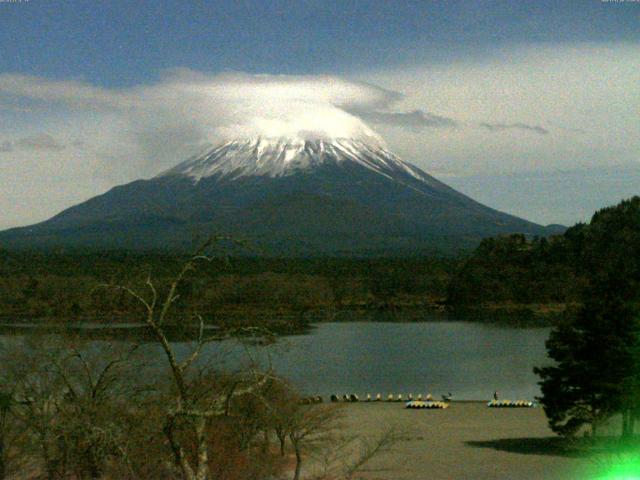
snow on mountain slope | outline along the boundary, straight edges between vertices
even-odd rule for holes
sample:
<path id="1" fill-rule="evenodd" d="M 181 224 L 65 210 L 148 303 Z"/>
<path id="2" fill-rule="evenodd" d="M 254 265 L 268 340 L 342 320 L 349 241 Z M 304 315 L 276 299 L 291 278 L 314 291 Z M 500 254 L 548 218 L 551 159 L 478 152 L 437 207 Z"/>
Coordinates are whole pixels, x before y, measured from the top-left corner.
<path id="1" fill-rule="evenodd" d="M 320 139 L 314 140 L 257 137 L 253 139 L 246 139 L 230 141 L 200 154 L 194 156 L 174 167 L 161 173 L 157 178 L 172 176 L 186 176 L 192 178 L 195 184 L 204 178 L 216 176 L 221 179 L 230 180 L 248 176 L 281 177 L 308 170 L 325 163 L 340 164 L 344 162 L 353 162 L 388 178 L 392 179 L 399 173 L 405 174 L 430 185 L 432 179 L 418 168 L 404 162 L 381 146 L 353 139 L 342 138 L 329 140 Z"/>
<path id="2" fill-rule="evenodd" d="M 173 249 L 190 251 L 195 236 L 225 232 L 255 242 L 263 252 L 276 255 L 417 255 L 435 249 L 452 252 L 475 245 L 483 237 L 516 232 L 532 235 L 547 235 L 544 227 L 484 206 L 400 159 L 371 139 L 263 137 L 231 141 L 194 156 L 153 178 L 115 187 L 107 192 L 63 211 L 41 224 L 0 232 L 0 245 L 31 248 L 67 246 L 114 249 Z"/>

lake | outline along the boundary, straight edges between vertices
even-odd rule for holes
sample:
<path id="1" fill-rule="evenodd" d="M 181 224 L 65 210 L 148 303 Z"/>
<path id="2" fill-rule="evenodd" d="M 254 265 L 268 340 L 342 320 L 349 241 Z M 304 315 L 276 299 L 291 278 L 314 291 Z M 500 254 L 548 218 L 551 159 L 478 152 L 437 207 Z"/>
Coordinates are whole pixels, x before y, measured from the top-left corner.
<path id="1" fill-rule="evenodd" d="M 536 377 L 531 370 L 534 366 L 548 363 L 544 344 L 550 328 L 516 328 L 497 324 L 462 321 L 388 322 L 367 321 L 363 322 L 338 322 L 318 323 L 308 334 L 279 337 L 275 345 L 268 347 L 249 347 L 233 342 L 209 343 L 202 352 L 203 360 L 237 370 L 249 357 L 265 366 L 269 361 L 277 373 L 287 378 L 302 392 L 309 395 L 358 394 L 362 399 L 368 393 L 374 394 L 381 393 L 384 399 L 389 394 L 431 394 L 439 399 L 441 394 L 452 392 L 454 399 L 488 400 L 496 389 L 504 399 L 532 399 L 539 394 Z M 146 343 L 144 348 L 153 356 L 161 354 L 158 346 Z M 16 336 L 0 334 L 3 344 L 16 341 L 24 332 Z M 178 341 L 181 354 L 186 353 L 188 344 Z M 95 333 L 98 327 L 86 329 L 89 336 Z M 106 340 L 90 339 L 96 346 Z"/>
<path id="2" fill-rule="evenodd" d="M 537 377 L 532 371 L 533 366 L 549 363 L 544 345 L 550 328 L 517 328 L 461 321 L 439 321 L 405 323 L 357 322 L 321 323 L 309 334 L 283 337 L 270 352 L 270 358 L 275 371 L 289 379 L 302 391 L 311 395 L 323 395 L 356 393 L 362 398 L 366 393 L 386 395 L 432 393 L 436 399 L 443 393 L 451 392 L 455 399 L 489 399 L 497 389 L 502 399 L 533 399 L 539 392 Z M 218 351 L 219 346 L 212 346 L 207 353 L 211 355 Z M 232 353 L 230 362 L 235 363 L 238 357 Z"/>

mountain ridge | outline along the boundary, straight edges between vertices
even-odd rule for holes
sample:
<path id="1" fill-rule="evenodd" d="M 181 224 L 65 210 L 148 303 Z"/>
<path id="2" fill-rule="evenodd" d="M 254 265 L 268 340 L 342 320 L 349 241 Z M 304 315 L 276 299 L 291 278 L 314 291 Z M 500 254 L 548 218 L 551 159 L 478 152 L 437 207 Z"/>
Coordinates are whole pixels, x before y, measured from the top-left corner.
<path id="1" fill-rule="evenodd" d="M 482 205 L 387 151 L 383 146 L 350 139 L 266 139 L 260 138 L 232 140 L 192 157 L 148 180 L 139 180 L 116 187 L 103 194 L 61 212 L 47 221 L 31 226 L 0 232 L 0 246 L 45 248 L 70 247 L 146 249 L 190 249 L 195 237 L 224 233 L 246 238 L 267 255 L 404 255 L 436 250 L 453 250 L 474 246 L 482 237 L 505 233 L 522 233 L 542 236 L 551 233 L 544 227 Z"/>

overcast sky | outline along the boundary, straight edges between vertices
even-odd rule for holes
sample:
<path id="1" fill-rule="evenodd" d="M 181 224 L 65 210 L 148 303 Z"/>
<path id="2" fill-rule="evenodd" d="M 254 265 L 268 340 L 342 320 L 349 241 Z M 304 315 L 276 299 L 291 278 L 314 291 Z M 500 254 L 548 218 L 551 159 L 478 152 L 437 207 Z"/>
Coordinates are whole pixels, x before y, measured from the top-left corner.
<path id="1" fill-rule="evenodd" d="M 268 135 L 354 136 L 382 143 L 408 161 L 488 205 L 544 224 L 586 221 L 594 210 L 640 192 L 640 2 L 624 1 L 373 1 L 135 1 L 0 1 L 0 229 L 35 223 L 119 184 L 154 175 L 184 159 L 210 143 L 237 136 Z"/>

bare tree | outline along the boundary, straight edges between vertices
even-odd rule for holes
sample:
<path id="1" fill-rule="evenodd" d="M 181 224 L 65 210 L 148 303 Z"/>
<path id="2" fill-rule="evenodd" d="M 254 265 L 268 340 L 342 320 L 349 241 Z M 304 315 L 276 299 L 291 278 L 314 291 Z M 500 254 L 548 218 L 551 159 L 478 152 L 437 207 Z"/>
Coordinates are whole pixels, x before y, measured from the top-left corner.
<path id="1" fill-rule="evenodd" d="M 344 480 L 355 480 L 362 471 L 369 463 L 373 458 L 384 452 L 389 450 L 401 437 L 401 433 L 393 427 L 383 432 L 380 436 L 368 441 L 360 438 L 356 440 L 358 444 L 356 454 L 343 466 Z"/>
<path id="2" fill-rule="evenodd" d="M 138 301 L 144 308 L 146 313 L 144 320 L 155 340 L 161 347 L 170 370 L 174 392 L 174 399 L 171 406 L 167 409 L 163 430 L 168 440 L 175 462 L 186 480 L 207 480 L 210 476 L 210 455 L 206 432 L 213 418 L 223 416 L 229 412 L 229 405 L 232 399 L 257 392 L 273 377 L 269 372 L 265 373 L 252 370 L 242 377 L 238 378 L 225 393 L 211 391 L 209 395 L 198 395 L 198 389 L 190 374 L 204 347 L 208 342 L 235 337 L 239 332 L 220 333 L 205 337 L 204 318 L 195 312 L 192 319 L 197 323 L 197 340 L 193 343 L 189 352 L 180 359 L 167 335 L 166 327 L 172 308 L 179 297 L 177 290 L 187 274 L 195 270 L 199 262 L 211 262 L 214 257 L 204 254 L 214 243 L 229 238 L 217 237 L 205 243 L 184 265 L 170 284 L 168 291 L 162 298 L 150 277 L 146 279 L 147 295 L 126 286 L 111 286 L 126 292 Z M 194 446 L 192 455 L 185 446 L 183 433 L 186 429 L 190 434 L 190 441 Z"/>
<path id="3" fill-rule="evenodd" d="M 53 480 L 64 478 L 181 478 L 188 480 L 255 478 L 275 478 L 285 463 L 287 439 L 295 456 L 294 480 L 300 480 L 303 462 L 312 455 L 335 455 L 344 445 L 337 434 L 339 413 L 335 405 L 301 405 L 293 389 L 272 373 L 270 367 L 260 370 L 244 341 L 252 366 L 234 374 L 226 373 L 221 363 L 206 362 L 202 351 L 209 342 L 236 339 L 246 336 L 253 342 L 265 338 L 265 331 L 252 328 L 210 331 L 198 312 L 176 320 L 174 313 L 182 282 L 202 262 L 210 262 L 214 258 L 205 254 L 209 242 L 185 263 L 165 290 L 160 291 L 148 275 L 143 292 L 127 286 L 108 285 L 139 303 L 144 309 L 144 322 L 160 352 L 169 376 L 137 375 L 142 364 L 137 356 L 143 349 L 136 343 L 85 343 L 69 337 L 31 337 L 11 352 L 3 349 L 11 358 L 0 365 L 13 371 L 2 373 L 3 384 L 14 386 L 6 398 L 0 394 L 0 474 L 7 449 L 2 442 L 8 419 L 18 422 L 25 432 L 23 446 L 12 446 L 36 469 L 37 475 Z M 360 451 L 333 471 L 349 479 L 383 447 L 362 443 Z M 194 330 L 195 339 L 184 348 L 172 342 L 169 337 L 176 325 Z M 273 432 L 278 439 L 280 455 L 270 449 Z M 233 474 L 234 461 L 242 465 L 241 473 Z M 163 385 L 157 378 L 168 380 Z"/>
<path id="4" fill-rule="evenodd" d="M 263 394 L 260 398 L 264 404 L 265 408 L 265 425 L 267 432 L 272 431 L 275 435 L 278 441 L 279 453 L 282 458 L 286 455 L 285 445 L 291 431 L 295 424 L 296 414 L 301 407 L 300 398 L 293 389 L 285 381 L 271 382 L 267 385 Z"/>
<path id="5" fill-rule="evenodd" d="M 3 382 L 14 386 L 11 413 L 23 427 L 27 433 L 27 437 L 23 455 L 31 455 L 41 460 L 46 479 L 52 480 L 60 476 L 60 459 L 56 437 L 56 430 L 57 405 L 64 395 L 62 383 L 51 367 L 51 358 L 57 354 L 57 349 L 52 346 L 48 338 L 43 337 L 36 340 L 33 336 L 11 349 L 4 349 L 3 368 Z"/>
<path id="6" fill-rule="evenodd" d="M 315 454 L 319 467 L 309 480 L 325 480 L 329 479 L 354 480 L 362 478 L 361 474 L 366 471 L 370 463 L 374 458 L 387 451 L 402 437 L 396 428 L 391 427 L 375 438 L 367 439 L 342 433 L 332 436 L 331 442 L 328 443 Z"/>
<path id="7" fill-rule="evenodd" d="M 296 460 L 293 480 L 299 480 L 301 475 L 302 465 L 305 453 L 318 449 L 330 442 L 340 414 L 335 405 L 327 406 L 313 405 L 309 406 L 301 405 L 289 417 L 289 423 L 287 427 L 288 436 L 294 451 Z"/>
<path id="8" fill-rule="evenodd" d="M 79 478 L 87 476 L 93 479 L 101 478 L 110 459 L 117 458 L 126 463 L 128 462 L 127 439 L 131 423 L 126 417 L 133 414 L 131 407 L 140 397 L 140 390 L 132 381 L 133 364 L 130 359 L 137 349 L 137 345 L 120 348 L 107 347 L 98 349 L 82 349 L 71 347 L 65 356 L 55 363 L 56 373 L 64 382 L 64 399 L 57 404 L 60 421 L 58 428 L 59 441 L 64 447 L 68 466 L 75 470 Z"/>
<path id="9" fill-rule="evenodd" d="M 78 478 L 100 478 L 111 459 L 127 460 L 126 439 L 131 423 L 127 417 L 131 414 L 129 406 L 136 401 L 136 389 L 132 387 L 130 372 L 124 372 L 132 367 L 131 356 L 137 347 L 103 345 L 86 348 L 74 339 L 55 337 L 33 337 L 24 343 L 15 345 L 12 352 L 5 350 L 3 381 L 14 386 L 10 399 L 10 407 L 4 420 L 16 420 L 27 435 L 23 442 L 21 455 L 24 459 L 30 456 L 41 459 L 42 469 L 48 479 L 60 478 L 71 472 Z"/>
<path id="10" fill-rule="evenodd" d="M 13 415 L 13 411 L 16 407 L 12 390 L 8 388 L 0 391 L 0 480 L 5 479 L 9 471 L 10 464 L 13 459 L 11 448 L 18 435 Z"/>

